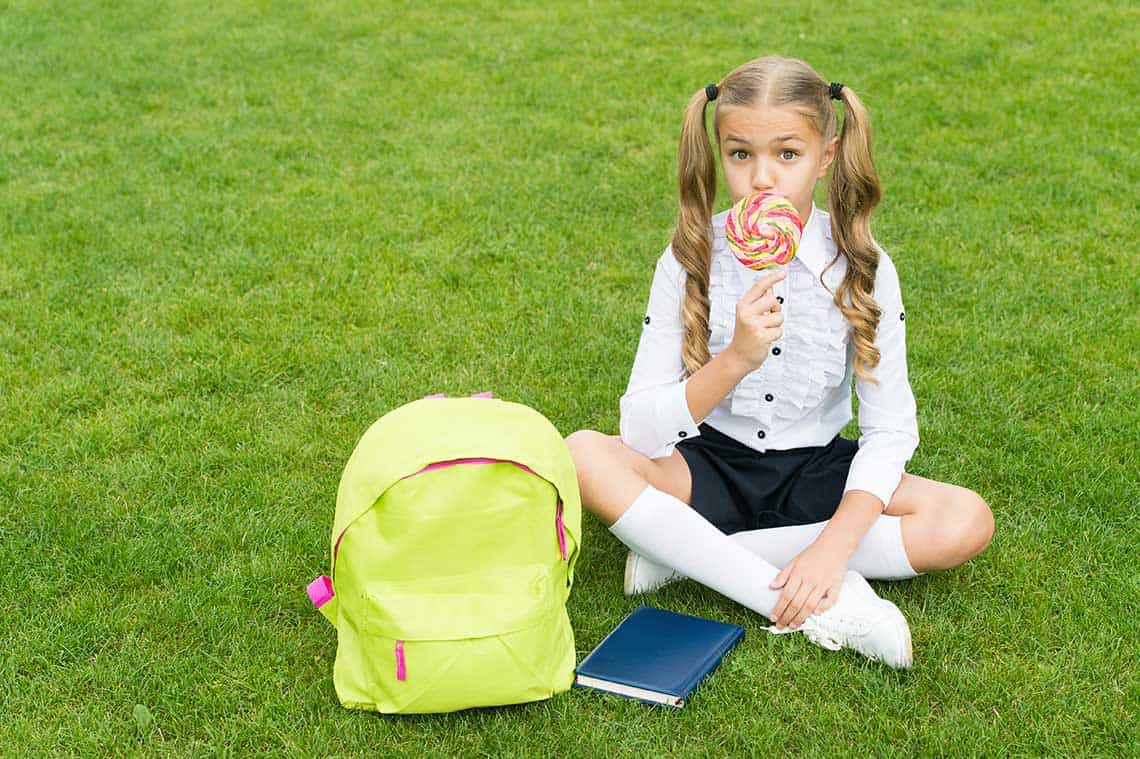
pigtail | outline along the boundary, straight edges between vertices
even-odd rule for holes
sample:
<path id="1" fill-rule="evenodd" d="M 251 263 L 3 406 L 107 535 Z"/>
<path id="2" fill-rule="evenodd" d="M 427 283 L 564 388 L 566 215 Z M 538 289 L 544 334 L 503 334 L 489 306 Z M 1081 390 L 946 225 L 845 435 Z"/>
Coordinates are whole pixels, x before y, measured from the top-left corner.
<path id="1" fill-rule="evenodd" d="M 677 224 L 672 239 L 672 253 L 687 273 L 681 316 L 683 329 L 682 359 L 687 373 L 692 375 L 709 361 L 709 286 L 711 254 L 710 226 L 716 191 L 716 166 L 705 123 L 705 111 L 709 98 L 705 89 L 701 89 L 690 99 L 685 112 L 678 154 L 679 211 Z"/>
<path id="2" fill-rule="evenodd" d="M 871 154 L 871 129 L 868 115 L 861 101 L 849 87 L 843 85 L 838 93 L 845 107 L 844 119 L 828 193 L 833 238 L 847 260 L 845 276 L 835 292 L 835 302 L 852 326 L 855 351 L 854 366 L 856 375 L 865 379 L 871 378 L 870 373 L 879 363 L 880 354 L 874 343 L 881 312 L 873 297 L 879 254 L 870 233 L 870 217 L 881 196 L 880 184 Z"/>

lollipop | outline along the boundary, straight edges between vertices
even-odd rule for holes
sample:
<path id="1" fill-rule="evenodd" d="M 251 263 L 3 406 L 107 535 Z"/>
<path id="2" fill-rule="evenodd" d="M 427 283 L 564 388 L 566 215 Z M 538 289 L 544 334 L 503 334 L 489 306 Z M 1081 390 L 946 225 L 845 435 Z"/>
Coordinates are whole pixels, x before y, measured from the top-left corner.
<path id="1" fill-rule="evenodd" d="M 784 197 L 769 193 L 756 193 L 743 198 L 736 203 L 729 213 L 726 223 L 726 236 L 729 248 L 742 264 L 752 270 L 764 270 L 789 263 L 795 256 L 804 225 L 792 204 Z"/>

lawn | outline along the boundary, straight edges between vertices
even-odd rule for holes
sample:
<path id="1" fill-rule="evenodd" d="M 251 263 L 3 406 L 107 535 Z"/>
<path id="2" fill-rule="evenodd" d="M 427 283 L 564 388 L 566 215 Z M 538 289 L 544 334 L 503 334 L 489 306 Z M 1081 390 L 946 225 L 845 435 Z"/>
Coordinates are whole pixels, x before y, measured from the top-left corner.
<path id="1" fill-rule="evenodd" d="M 0 577 L 7 604 L 0 621 L 0 755 L 704 756 L 1121 755 L 1139 753 L 1140 651 L 1140 253 L 1137 248 L 1140 11 L 1131 3 L 694 3 L 362 3 L 16 2 L 0 2 Z M 682 108 L 693 91 L 767 52 L 796 56 L 856 90 L 871 110 L 884 199 L 873 229 L 901 272 L 922 443 L 908 470 L 977 489 L 994 508 L 998 531 L 988 552 L 959 570 L 876 587 L 909 617 L 916 665 L 904 674 L 761 629 L 764 619 L 688 581 L 636 600 L 620 593 L 624 548 L 591 517 L 569 610 L 582 656 L 639 602 L 742 624 L 747 638 L 680 713 L 574 690 L 538 704 L 417 717 L 385 717 L 342 709 L 331 684 L 336 635 L 304 597 L 304 584 L 328 567 L 328 537 L 340 471 L 364 429 L 386 411 L 430 392 L 494 392 L 542 411 L 565 435 L 582 427 L 614 432 L 651 278 L 676 216 L 675 153 Z"/>

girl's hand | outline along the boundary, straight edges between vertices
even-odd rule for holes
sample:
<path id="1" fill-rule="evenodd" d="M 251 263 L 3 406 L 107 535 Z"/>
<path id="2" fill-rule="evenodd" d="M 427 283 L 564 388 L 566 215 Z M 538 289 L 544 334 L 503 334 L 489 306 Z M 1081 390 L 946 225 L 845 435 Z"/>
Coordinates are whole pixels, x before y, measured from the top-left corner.
<path id="1" fill-rule="evenodd" d="M 784 320 L 784 316 L 772 290 L 774 284 L 786 278 L 786 272 L 782 270 L 761 279 L 742 296 L 736 307 L 736 318 L 734 335 L 728 349 L 734 352 L 751 371 L 757 369 L 769 355 L 771 344 L 782 336 L 781 326 Z"/>
<path id="2" fill-rule="evenodd" d="M 817 540 L 807 547 L 784 567 L 770 585 L 772 589 L 784 589 L 773 611 L 771 618 L 776 627 L 798 628 L 808 616 L 817 611 L 824 611 L 832 606 L 838 598 L 847 569 L 847 556 L 827 543 L 821 543 Z"/>

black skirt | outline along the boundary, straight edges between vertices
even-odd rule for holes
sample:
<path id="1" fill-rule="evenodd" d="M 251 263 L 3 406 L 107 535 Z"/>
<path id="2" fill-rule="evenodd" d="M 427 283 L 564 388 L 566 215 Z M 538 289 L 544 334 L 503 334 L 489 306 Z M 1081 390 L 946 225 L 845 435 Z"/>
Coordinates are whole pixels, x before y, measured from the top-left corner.
<path id="1" fill-rule="evenodd" d="M 758 452 L 705 424 L 700 424 L 700 436 L 679 442 L 677 448 L 689 466 L 692 479 L 691 507 L 727 534 L 748 530 L 813 523 L 828 520 L 834 514 L 842 497 L 851 462 L 858 449 L 857 443 L 837 436 L 825 446 Z"/>

